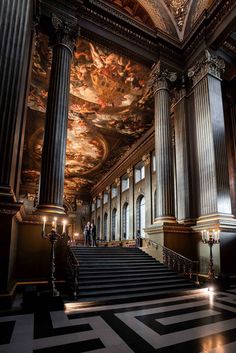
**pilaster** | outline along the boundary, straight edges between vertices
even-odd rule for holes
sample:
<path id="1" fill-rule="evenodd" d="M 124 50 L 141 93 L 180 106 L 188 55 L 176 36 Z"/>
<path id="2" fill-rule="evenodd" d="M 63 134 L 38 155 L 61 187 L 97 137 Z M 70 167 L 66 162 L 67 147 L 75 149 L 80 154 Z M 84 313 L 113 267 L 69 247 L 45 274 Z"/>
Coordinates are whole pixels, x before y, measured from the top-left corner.
<path id="1" fill-rule="evenodd" d="M 173 101 L 174 123 L 175 133 L 175 144 L 176 166 L 176 183 L 177 205 L 177 213 L 178 222 L 188 224 L 192 223 L 190 211 L 190 175 L 189 177 L 190 169 L 190 158 L 189 154 L 190 146 L 188 132 L 188 123 L 186 90 L 184 84 L 183 84 L 181 88 L 174 90 L 173 95 L 174 96 Z"/>
<path id="2" fill-rule="evenodd" d="M 116 178 L 115 181 L 117 188 L 117 229 L 116 240 L 121 240 L 121 234 L 122 230 L 121 223 L 121 182 L 120 178 Z"/>
<path id="3" fill-rule="evenodd" d="M 127 170 L 127 172 L 129 179 L 129 234 L 129 239 L 133 239 L 135 238 L 134 229 L 134 190 L 134 174 L 133 167 L 129 167 Z"/>
<path id="4" fill-rule="evenodd" d="M 108 194 L 108 208 L 107 225 L 107 240 L 110 241 L 111 239 L 111 188 L 112 187 L 108 186 L 107 185 L 106 190 Z"/>
<path id="5" fill-rule="evenodd" d="M 99 197 L 101 201 L 100 212 L 100 239 L 104 239 L 104 221 L 103 206 L 103 193 L 101 193 L 103 192 L 99 193 Z"/>
<path id="6" fill-rule="evenodd" d="M 145 170 L 145 226 L 148 227 L 151 225 L 152 221 L 152 201 L 151 203 L 152 197 L 152 190 L 151 171 L 151 161 L 150 159 L 151 157 L 149 152 L 142 157 L 142 161 L 144 162 Z"/>
<path id="7" fill-rule="evenodd" d="M 213 55 L 206 49 L 204 54 L 200 60 L 193 67 L 189 69 L 188 75 L 192 78 L 193 82 L 195 112 L 196 134 L 197 153 L 198 157 L 197 163 L 198 167 L 199 187 L 199 222 L 206 222 L 208 218 L 212 219 L 213 216 L 216 219 L 224 218 L 228 219 L 232 217 L 229 182 L 226 147 L 225 142 L 225 132 L 220 73 L 224 68 L 224 62 L 220 59 Z"/>

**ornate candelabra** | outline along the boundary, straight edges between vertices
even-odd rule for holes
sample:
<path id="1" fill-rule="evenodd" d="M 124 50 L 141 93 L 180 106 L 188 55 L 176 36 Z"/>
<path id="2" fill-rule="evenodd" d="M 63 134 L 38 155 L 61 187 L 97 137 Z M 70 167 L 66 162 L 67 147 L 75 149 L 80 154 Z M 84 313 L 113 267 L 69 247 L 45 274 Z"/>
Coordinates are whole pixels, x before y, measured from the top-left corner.
<path id="1" fill-rule="evenodd" d="M 57 232 L 57 219 L 55 216 L 54 218 L 51 225 L 51 230 L 48 234 L 46 231 L 46 224 L 47 218 L 43 216 L 43 225 L 41 234 L 43 238 L 49 240 L 51 244 L 50 263 L 50 271 L 49 284 L 51 291 L 52 297 L 56 297 L 60 295 L 59 291 L 56 289 L 55 282 L 56 278 L 55 277 L 55 245 L 59 238 L 62 238 L 66 236 L 66 227 L 67 221 L 65 220 L 62 221 L 63 226 L 62 229 L 62 233 Z"/>
<path id="2" fill-rule="evenodd" d="M 220 242 L 220 230 L 216 230 L 214 229 L 212 230 L 204 230 L 200 233 L 202 233 L 202 242 L 209 245 L 210 249 L 209 267 L 208 276 L 208 280 L 215 280 L 215 275 L 213 261 L 212 248 L 214 244 L 219 244 Z"/>

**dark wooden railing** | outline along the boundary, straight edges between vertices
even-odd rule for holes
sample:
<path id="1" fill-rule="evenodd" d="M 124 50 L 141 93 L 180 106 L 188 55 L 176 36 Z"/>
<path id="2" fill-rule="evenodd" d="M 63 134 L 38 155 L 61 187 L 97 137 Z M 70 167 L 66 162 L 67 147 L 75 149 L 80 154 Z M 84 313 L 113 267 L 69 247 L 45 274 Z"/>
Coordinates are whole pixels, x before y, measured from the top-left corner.
<path id="1" fill-rule="evenodd" d="M 162 251 L 161 252 L 162 258 L 162 262 L 168 266 L 168 267 L 176 272 L 184 275 L 189 277 L 190 280 L 192 280 L 194 275 L 195 281 L 198 285 L 199 283 L 199 261 L 193 261 L 174 251 L 162 245 L 157 243 L 150 239 L 145 238 L 145 242 L 147 247 L 150 247 L 154 249 L 158 252 Z"/>
<path id="2" fill-rule="evenodd" d="M 73 295 L 74 299 L 77 299 L 79 292 L 79 262 L 76 258 L 70 246 L 71 245 L 67 245 L 67 282 L 70 288 Z"/>

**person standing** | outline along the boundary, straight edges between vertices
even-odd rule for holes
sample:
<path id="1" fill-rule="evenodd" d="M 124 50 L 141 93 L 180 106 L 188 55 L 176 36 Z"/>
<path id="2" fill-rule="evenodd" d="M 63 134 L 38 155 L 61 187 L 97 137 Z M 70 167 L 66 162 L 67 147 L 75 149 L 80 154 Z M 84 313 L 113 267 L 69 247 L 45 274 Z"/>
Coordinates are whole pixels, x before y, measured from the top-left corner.
<path id="1" fill-rule="evenodd" d="M 88 223 L 86 224 L 84 230 L 85 242 L 86 246 L 90 246 L 91 244 L 91 239 L 90 235 L 91 227 L 90 222 L 86 222 Z"/>
<path id="2" fill-rule="evenodd" d="M 92 221 L 91 226 L 91 231 L 90 229 L 91 234 L 92 246 L 96 246 L 96 226 Z"/>
<path id="3" fill-rule="evenodd" d="M 137 229 L 136 238 L 136 247 L 140 247 L 141 245 L 141 236 L 140 231 L 141 230 Z"/>

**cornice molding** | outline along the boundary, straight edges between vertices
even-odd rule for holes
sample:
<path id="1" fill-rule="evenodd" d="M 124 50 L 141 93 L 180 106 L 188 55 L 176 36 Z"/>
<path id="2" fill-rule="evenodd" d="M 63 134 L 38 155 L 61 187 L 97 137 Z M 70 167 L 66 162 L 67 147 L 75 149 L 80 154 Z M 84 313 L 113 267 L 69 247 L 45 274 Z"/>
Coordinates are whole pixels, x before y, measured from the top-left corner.
<path id="1" fill-rule="evenodd" d="M 215 36 L 217 31 L 217 38 L 214 39 L 215 43 L 221 34 L 220 27 L 225 19 L 227 23 L 233 20 L 230 12 L 236 7 L 236 2 L 233 0 L 218 0 L 210 7 L 208 11 L 204 11 L 195 24 L 190 34 L 181 42 L 179 42 L 168 34 L 157 30 L 155 31 L 127 15 L 108 3 L 102 0 L 72 1 L 67 2 L 58 0 L 41 0 L 41 6 L 44 19 L 42 24 L 45 25 L 45 17 L 50 17 L 53 12 L 70 18 L 78 19 L 81 27 L 81 33 L 83 37 L 108 46 L 113 46 L 114 50 L 120 52 L 125 55 L 136 55 L 137 60 L 145 62 L 149 65 L 159 57 L 168 65 L 178 71 L 184 70 L 186 65 L 190 66 L 207 42 L 211 44 L 210 39 Z M 103 34 L 106 32 L 107 34 L 106 39 Z"/>
<path id="2" fill-rule="evenodd" d="M 100 26 L 103 30 L 105 29 L 113 34 L 135 43 L 135 44 L 144 48 L 148 48 L 149 51 L 153 53 L 157 53 L 158 46 L 156 42 L 156 37 L 155 32 L 151 30 L 147 30 L 144 26 L 138 26 L 136 22 L 124 14 L 106 4 L 102 3 L 99 1 L 89 0 L 85 5 L 81 7 L 79 14 L 79 19 L 85 19 L 85 20 Z M 92 4 L 93 8 L 89 8 L 88 4 Z M 102 8 L 103 11 L 99 13 Z"/>

